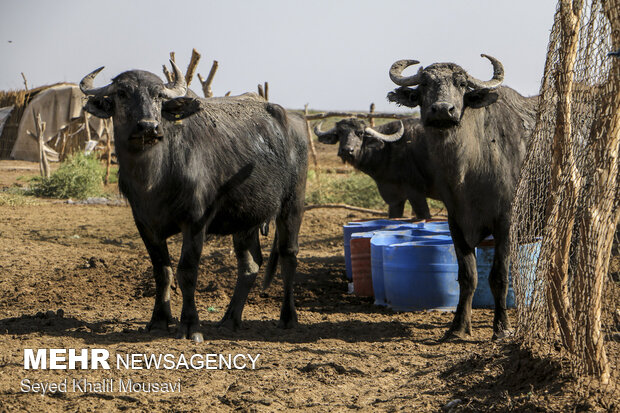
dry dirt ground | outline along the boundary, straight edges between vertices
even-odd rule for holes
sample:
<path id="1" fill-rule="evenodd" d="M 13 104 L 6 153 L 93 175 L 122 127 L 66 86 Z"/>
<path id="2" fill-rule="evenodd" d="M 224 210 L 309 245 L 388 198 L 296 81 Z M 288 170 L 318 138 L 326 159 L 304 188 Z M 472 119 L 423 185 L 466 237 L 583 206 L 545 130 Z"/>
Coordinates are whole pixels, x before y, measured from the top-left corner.
<path id="1" fill-rule="evenodd" d="M 347 210 L 308 210 L 302 227 L 296 297 L 300 326 L 290 331 L 276 328 L 282 292 L 279 276 L 265 294 L 260 291 L 260 278 L 247 300 L 242 330 L 234 332 L 216 326 L 223 314 L 233 290 L 236 276 L 234 256 L 230 238 L 214 238 L 205 247 L 200 268 L 196 296 L 205 342 L 197 344 L 168 335 L 143 332 L 155 297 L 150 263 L 127 206 L 74 205 L 43 199 L 38 205 L 0 206 L 0 411 L 258 411 L 433 411 L 606 411 L 619 406 L 601 405 L 596 396 L 581 397 L 575 390 L 575 382 L 562 363 L 541 358 L 511 342 L 491 342 L 492 310 L 473 310 L 474 335 L 467 341 L 445 343 L 440 340 L 452 318 L 450 313 L 432 312 L 396 313 L 374 306 L 371 300 L 347 294 L 342 247 L 342 224 L 364 216 Z M 208 353 L 260 355 L 255 369 L 116 369 L 116 355 L 139 354 L 171 354 L 176 358 Z M 110 353 L 110 370 L 24 370 L 24 348 L 105 349 Z M 180 392 L 118 392 L 119 380 L 148 383 L 163 382 L 180 383 Z M 44 394 L 21 391 L 24 378 L 34 382 L 69 382 L 69 391 Z M 113 391 L 71 391 L 72 379 L 94 382 L 113 379 Z M 24 172 L 15 172 L 2 161 L 0 185 L 5 185 Z M 173 314 L 179 317 L 181 298 L 178 292 L 172 295 Z M 172 257 L 179 257 L 180 237 L 170 240 Z M 263 253 L 267 256 L 272 237 L 262 237 Z"/>

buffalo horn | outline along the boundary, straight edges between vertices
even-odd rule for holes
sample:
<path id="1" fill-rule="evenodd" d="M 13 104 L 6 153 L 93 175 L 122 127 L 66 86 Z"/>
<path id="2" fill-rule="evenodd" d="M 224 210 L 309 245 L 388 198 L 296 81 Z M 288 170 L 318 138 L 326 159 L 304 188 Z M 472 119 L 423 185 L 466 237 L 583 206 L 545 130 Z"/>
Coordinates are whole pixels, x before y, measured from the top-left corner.
<path id="1" fill-rule="evenodd" d="M 98 95 L 105 96 L 110 95 L 113 91 L 113 84 L 109 84 L 105 86 L 98 88 L 93 88 L 93 82 L 98 73 L 102 71 L 105 68 L 102 66 L 84 77 L 81 81 L 79 85 L 81 91 L 86 95 Z"/>
<path id="2" fill-rule="evenodd" d="M 170 60 L 174 73 L 174 81 L 165 85 L 164 90 L 164 95 L 168 98 L 173 98 L 185 96 L 187 89 L 187 85 L 184 77 L 181 71 L 175 63 L 174 61 Z"/>
<path id="3" fill-rule="evenodd" d="M 417 73 L 411 76 L 406 77 L 401 75 L 404 69 L 408 67 L 420 63 L 416 60 L 404 60 L 399 60 L 392 64 L 390 68 L 389 75 L 392 81 L 396 84 L 400 86 L 411 86 L 418 85 L 420 81 L 419 77 L 419 73 L 422 69 L 421 67 Z"/>
<path id="4" fill-rule="evenodd" d="M 400 127 L 395 133 L 391 134 L 384 134 L 379 132 L 375 130 L 368 126 L 365 130 L 366 133 L 380 140 L 387 142 L 394 142 L 399 140 L 403 136 L 404 132 L 404 126 L 402 122 L 403 121 L 399 121 Z"/>
<path id="5" fill-rule="evenodd" d="M 468 76 L 468 86 L 473 89 L 485 89 L 483 88 L 492 89 L 498 87 L 503 82 L 504 76 L 504 69 L 502 63 L 498 60 L 491 56 L 485 54 L 481 54 L 481 57 L 487 58 L 493 66 L 493 76 L 491 80 L 487 81 L 482 81 L 475 78 L 471 76 Z"/>
<path id="6" fill-rule="evenodd" d="M 313 130 L 317 137 L 325 136 L 333 134 L 337 133 L 336 132 L 336 128 L 335 126 L 329 130 L 325 132 L 321 131 L 320 128 L 322 124 L 322 122 L 321 122 L 315 126 Z"/>

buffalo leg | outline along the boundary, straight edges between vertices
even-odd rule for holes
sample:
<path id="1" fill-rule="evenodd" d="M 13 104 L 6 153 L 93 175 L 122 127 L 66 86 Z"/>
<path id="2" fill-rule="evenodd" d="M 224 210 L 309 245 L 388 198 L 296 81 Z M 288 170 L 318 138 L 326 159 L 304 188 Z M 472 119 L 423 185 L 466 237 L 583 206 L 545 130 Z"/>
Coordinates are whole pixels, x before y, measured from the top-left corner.
<path id="1" fill-rule="evenodd" d="M 247 233 L 238 233 L 233 235 L 233 243 L 238 265 L 238 277 L 234 292 L 226 312 L 219 325 L 228 327 L 235 330 L 241 326 L 241 321 L 243 309 L 249 293 L 255 281 L 260 267 L 262 263 L 262 254 L 260 248 L 259 238 L 257 229 Z"/>
<path id="2" fill-rule="evenodd" d="M 403 201 L 394 202 L 390 204 L 389 203 L 388 212 L 388 218 L 392 219 L 397 218 L 402 218 L 404 214 L 404 211 L 406 200 L 401 200 Z"/>
<path id="3" fill-rule="evenodd" d="M 183 235 L 183 242 L 182 249 L 177 271 L 177 277 L 183 298 L 183 302 L 180 322 L 178 327 L 177 338 L 187 338 L 197 342 L 203 342 L 203 337 L 199 330 L 199 319 L 195 303 L 195 295 L 198 267 L 203 246 L 204 238 L 204 228 L 194 228 L 190 226 L 185 226 L 182 231 Z"/>
<path id="4" fill-rule="evenodd" d="M 150 232 L 142 225 L 136 221 L 137 227 L 145 245 L 153 266 L 153 271 L 156 287 L 155 301 L 151 319 L 147 326 L 147 331 L 156 330 L 168 330 L 169 325 L 173 323 L 173 318 L 171 313 L 170 302 L 171 285 L 174 278 L 166 240 L 158 240 L 150 236 Z"/>
<path id="5" fill-rule="evenodd" d="M 415 194 L 415 196 L 409 197 L 409 201 L 412 207 L 414 213 L 418 219 L 430 219 L 431 216 L 427 201 L 425 196 L 421 194 Z"/>
<path id="6" fill-rule="evenodd" d="M 494 297 L 495 309 L 493 328 L 493 339 L 504 337 L 511 331 L 506 309 L 506 301 L 509 283 L 509 244 L 508 237 L 499 235 L 500 234 L 508 234 L 508 230 L 503 231 L 495 231 L 494 237 L 495 239 L 495 249 L 493 263 L 489 278 L 490 289 Z"/>
<path id="7" fill-rule="evenodd" d="M 458 266 L 459 300 L 452 324 L 447 333 L 447 337 L 454 336 L 460 338 L 464 338 L 471 333 L 471 317 L 472 301 L 475 290 L 477 286 L 477 274 L 475 254 L 475 249 L 468 245 L 460 228 L 454 221 L 449 219 L 449 225 L 455 248 Z"/>
<path id="8" fill-rule="evenodd" d="M 284 284 L 284 295 L 278 327 L 286 329 L 296 327 L 298 320 L 294 300 L 294 279 L 296 272 L 297 264 L 298 242 L 298 235 L 301 224 L 303 213 L 303 192 L 302 190 L 300 200 L 295 201 L 276 219 L 276 223 L 278 236 L 278 248 L 280 259 L 280 266 Z"/>

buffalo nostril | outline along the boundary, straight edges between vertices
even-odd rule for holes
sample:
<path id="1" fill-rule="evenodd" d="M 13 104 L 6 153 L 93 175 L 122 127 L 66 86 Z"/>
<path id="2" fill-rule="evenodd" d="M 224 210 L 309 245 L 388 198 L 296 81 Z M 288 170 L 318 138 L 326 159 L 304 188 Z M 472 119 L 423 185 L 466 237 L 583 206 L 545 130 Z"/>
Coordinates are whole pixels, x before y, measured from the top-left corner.
<path id="1" fill-rule="evenodd" d="M 158 122 L 148 120 L 150 121 L 139 121 L 137 127 L 138 125 L 138 130 L 142 132 L 159 132 L 160 128 Z"/>
<path id="2" fill-rule="evenodd" d="M 455 106 L 449 103 L 445 102 L 437 102 L 431 105 L 431 112 L 434 114 L 450 114 L 450 115 L 454 114 L 455 110 Z"/>

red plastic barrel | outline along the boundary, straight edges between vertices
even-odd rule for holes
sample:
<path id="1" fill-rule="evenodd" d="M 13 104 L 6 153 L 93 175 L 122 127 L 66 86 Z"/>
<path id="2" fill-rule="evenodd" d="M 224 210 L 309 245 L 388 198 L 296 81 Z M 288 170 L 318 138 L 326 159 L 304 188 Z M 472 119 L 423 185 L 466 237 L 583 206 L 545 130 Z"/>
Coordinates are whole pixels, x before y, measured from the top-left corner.
<path id="1" fill-rule="evenodd" d="M 373 291 L 370 254 L 370 237 L 362 237 L 360 238 L 352 238 L 350 242 L 352 274 L 354 289 L 354 294 L 358 296 L 370 297 L 374 296 Z"/>

